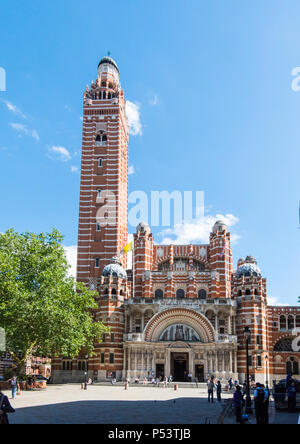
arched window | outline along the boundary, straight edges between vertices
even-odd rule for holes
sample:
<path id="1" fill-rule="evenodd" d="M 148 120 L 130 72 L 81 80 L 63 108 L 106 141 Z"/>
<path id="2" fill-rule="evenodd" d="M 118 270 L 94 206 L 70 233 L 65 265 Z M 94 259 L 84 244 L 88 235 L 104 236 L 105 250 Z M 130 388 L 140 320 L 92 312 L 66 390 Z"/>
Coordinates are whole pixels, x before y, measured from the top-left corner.
<path id="1" fill-rule="evenodd" d="M 283 315 L 281 315 L 280 318 L 280 330 L 286 330 L 286 317 Z"/>
<path id="2" fill-rule="evenodd" d="M 104 294 L 107 295 L 108 295 L 108 288 L 106 288 Z"/>
<path id="3" fill-rule="evenodd" d="M 299 375 L 299 365 L 297 361 L 294 361 L 293 364 L 293 375 Z"/>
<path id="4" fill-rule="evenodd" d="M 288 330 L 290 330 L 294 329 L 294 317 L 290 315 L 288 317 Z"/>
<path id="5" fill-rule="evenodd" d="M 115 288 L 113 288 L 111 294 L 113 295 L 117 295 L 117 292 Z"/>
<path id="6" fill-rule="evenodd" d="M 242 296 L 242 291 L 240 290 L 239 289 L 238 294 L 239 297 Z"/>
<path id="7" fill-rule="evenodd" d="M 106 82 L 103 81 L 101 84 L 101 87 L 106 87 Z"/>
<path id="8" fill-rule="evenodd" d="M 254 291 L 255 296 L 256 295 L 258 295 L 258 292 L 256 288 Z"/>
<path id="9" fill-rule="evenodd" d="M 96 140 L 95 138 L 96 144 L 97 145 L 105 145 L 107 141 L 107 136 L 104 132 L 104 131 L 100 130 L 102 131 L 99 131 L 96 135 Z"/>
<path id="10" fill-rule="evenodd" d="M 180 289 L 178 290 L 177 290 L 176 294 L 176 298 L 179 299 L 183 299 L 185 298 L 185 294 L 184 290 Z"/>
<path id="11" fill-rule="evenodd" d="M 245 294 L 247 295 L 251 295 L 251 293 L 250 289 L 246 289 Z"/>
<path id="12" fill-rule="evenodd" d="M 299 375 L 299 365 L 297 361 L 296 361 L 294 357 L 290 357 L 286 363 L 286 373 L 288 374 L 295 375 Z"/>
<path id="13" fill-rule="evenodd" d="M 162 300 L 164 296 L 164 294 L 162 290 L 161 289 L 157 289 L 155 292 L 155 299 L 160 300 Z"/>
<path id="14" fill-rule="evenodd" d="M 103 98 L 105 101 L 106 97 L 106 92 L 104 90 L 103 94 Z"/>
<path id="15" fill-rule="evenodd" d="M 203 300 L 207 298 L 207 295 L 206 290 L 202 289 L 200 291 L 199 289 L 198 295 L 198 299 L 202 299 Z"/>
<path id="16" fill-rule="evenodd" d="M 300 315 L 299 315 L 297 316 L 296 317 L 296 328 L 300 328 Z"/>

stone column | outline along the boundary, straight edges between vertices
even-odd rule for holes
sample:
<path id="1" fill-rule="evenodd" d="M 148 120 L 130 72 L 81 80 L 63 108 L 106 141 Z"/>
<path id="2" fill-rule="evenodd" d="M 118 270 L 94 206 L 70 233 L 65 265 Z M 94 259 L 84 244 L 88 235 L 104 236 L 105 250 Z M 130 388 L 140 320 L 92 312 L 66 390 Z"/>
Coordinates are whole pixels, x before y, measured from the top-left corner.
<path id="1" fill-rule="evenodd" d="M 142 354 L 141 359 L 142 372 L 141 377 L 144 378 L 144 350 L 142 347 L 141 354 Z"/>
<path id="2" fill-rule="evenodd" d="M 143 334 L 144 328 L 144 312 L 142 312 L 141 325 L 141 331 Z"/>
<path id="3" fill-rule="evenodd" d="M 135 362 L 134 375 L 136 378 L 137 374 L 137 349 L 135 349 Z"/>
<path id="4" fill-rule="evenodd" d="M 229 354 L 230 362 L 229 366 L 229 370 L 232 374 L 233 370 L 232 355 L 232 351 L 230 349 Z"/>
<path id="5" fill-rule="evenodd" d="M 123 378 L 126 378 L 127 377 L 126 372 L 126 367 L 127 369 L 126 362 L 126 347 L 124 347 L 123 360 Z"/>
<path id="6" fill-rule="evenodd" d="M 232 334 L 231 323 L 231 318 L 229 314 L 228 319 L 228 335 L 231 335 Z"/>
<path id="7" fill-rule="evenodd" d="M 193 375 L 194 377 L 194 352 L 192 349 L 189 354 L 189 373 Z"/>
<path id="8" fill-rule="evenodd" d="M 130 313 L 130 324 L 129 333 L 132 333 L 133 331 L 133 315 L 134 314 Z"/>
<path id="9" fill-rule="evenodd" d="M 222 371 L 225 372 L 226 372 L 225 365 L 225 353 L 223 350 L 222 357 Z"/>
<path id="10" fill-rule="evenodd" d="M 129 348 L 128 351 L 128 368 L 127 373 L 129 378 L 131 375 L 131 348 Z"/>

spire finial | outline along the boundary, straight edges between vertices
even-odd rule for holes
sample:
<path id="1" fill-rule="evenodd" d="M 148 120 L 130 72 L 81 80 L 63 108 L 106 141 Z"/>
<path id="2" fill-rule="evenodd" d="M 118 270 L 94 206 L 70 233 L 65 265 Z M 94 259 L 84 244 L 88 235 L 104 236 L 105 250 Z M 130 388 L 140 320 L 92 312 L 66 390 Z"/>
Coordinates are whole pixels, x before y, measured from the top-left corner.
<path id="1" fill-rule="evenodd" d="M 111 53 L 109 50 L 107 53 L 108 57 L 110 57 Z"/>

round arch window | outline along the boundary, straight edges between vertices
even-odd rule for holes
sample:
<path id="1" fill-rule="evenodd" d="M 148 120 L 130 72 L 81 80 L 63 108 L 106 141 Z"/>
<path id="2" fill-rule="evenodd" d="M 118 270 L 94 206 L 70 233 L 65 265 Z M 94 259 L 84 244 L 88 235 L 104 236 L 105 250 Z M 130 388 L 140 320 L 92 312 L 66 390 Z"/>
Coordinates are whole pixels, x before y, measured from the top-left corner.
<path id="1" fill-rule="evenodd" d="M 176 298 L 179 299 L 183 299 L 185 298 L 185 294 L 184 290 L 180 289 L 178 290 L 177 290 L 176 294 Z"/>

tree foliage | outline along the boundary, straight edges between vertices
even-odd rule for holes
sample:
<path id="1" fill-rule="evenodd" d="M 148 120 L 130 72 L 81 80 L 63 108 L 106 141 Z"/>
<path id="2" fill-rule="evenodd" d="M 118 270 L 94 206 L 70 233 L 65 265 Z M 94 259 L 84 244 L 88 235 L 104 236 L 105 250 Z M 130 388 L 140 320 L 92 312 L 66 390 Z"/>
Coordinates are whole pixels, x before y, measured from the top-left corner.
<path id="1" fill-rule="evenodd" d="M 67 274 L 69 268 L 62 244 L 63 236 L 55 229 L 50 233 L 35 234 L 27 232 L 20 234 L 11 229 L 0 235 L 0 326 L 5 329 L 7 349 L 19 364 L 20 370 L 28 356 L 33 353 L 37 356 L 62 356 L 72 358 L 83 350 L 88 354 L 92 354 L 95 342 L 100 343 L 103 334 L 109 332 L 109 328 L 93 320 L 93 311 L 98 307 L 95 299 L 96 293 L 89 290 L 81 283 L 76 283 L 74 279 Z M 20 361 L 18 354 L 22 356 Z"/>

